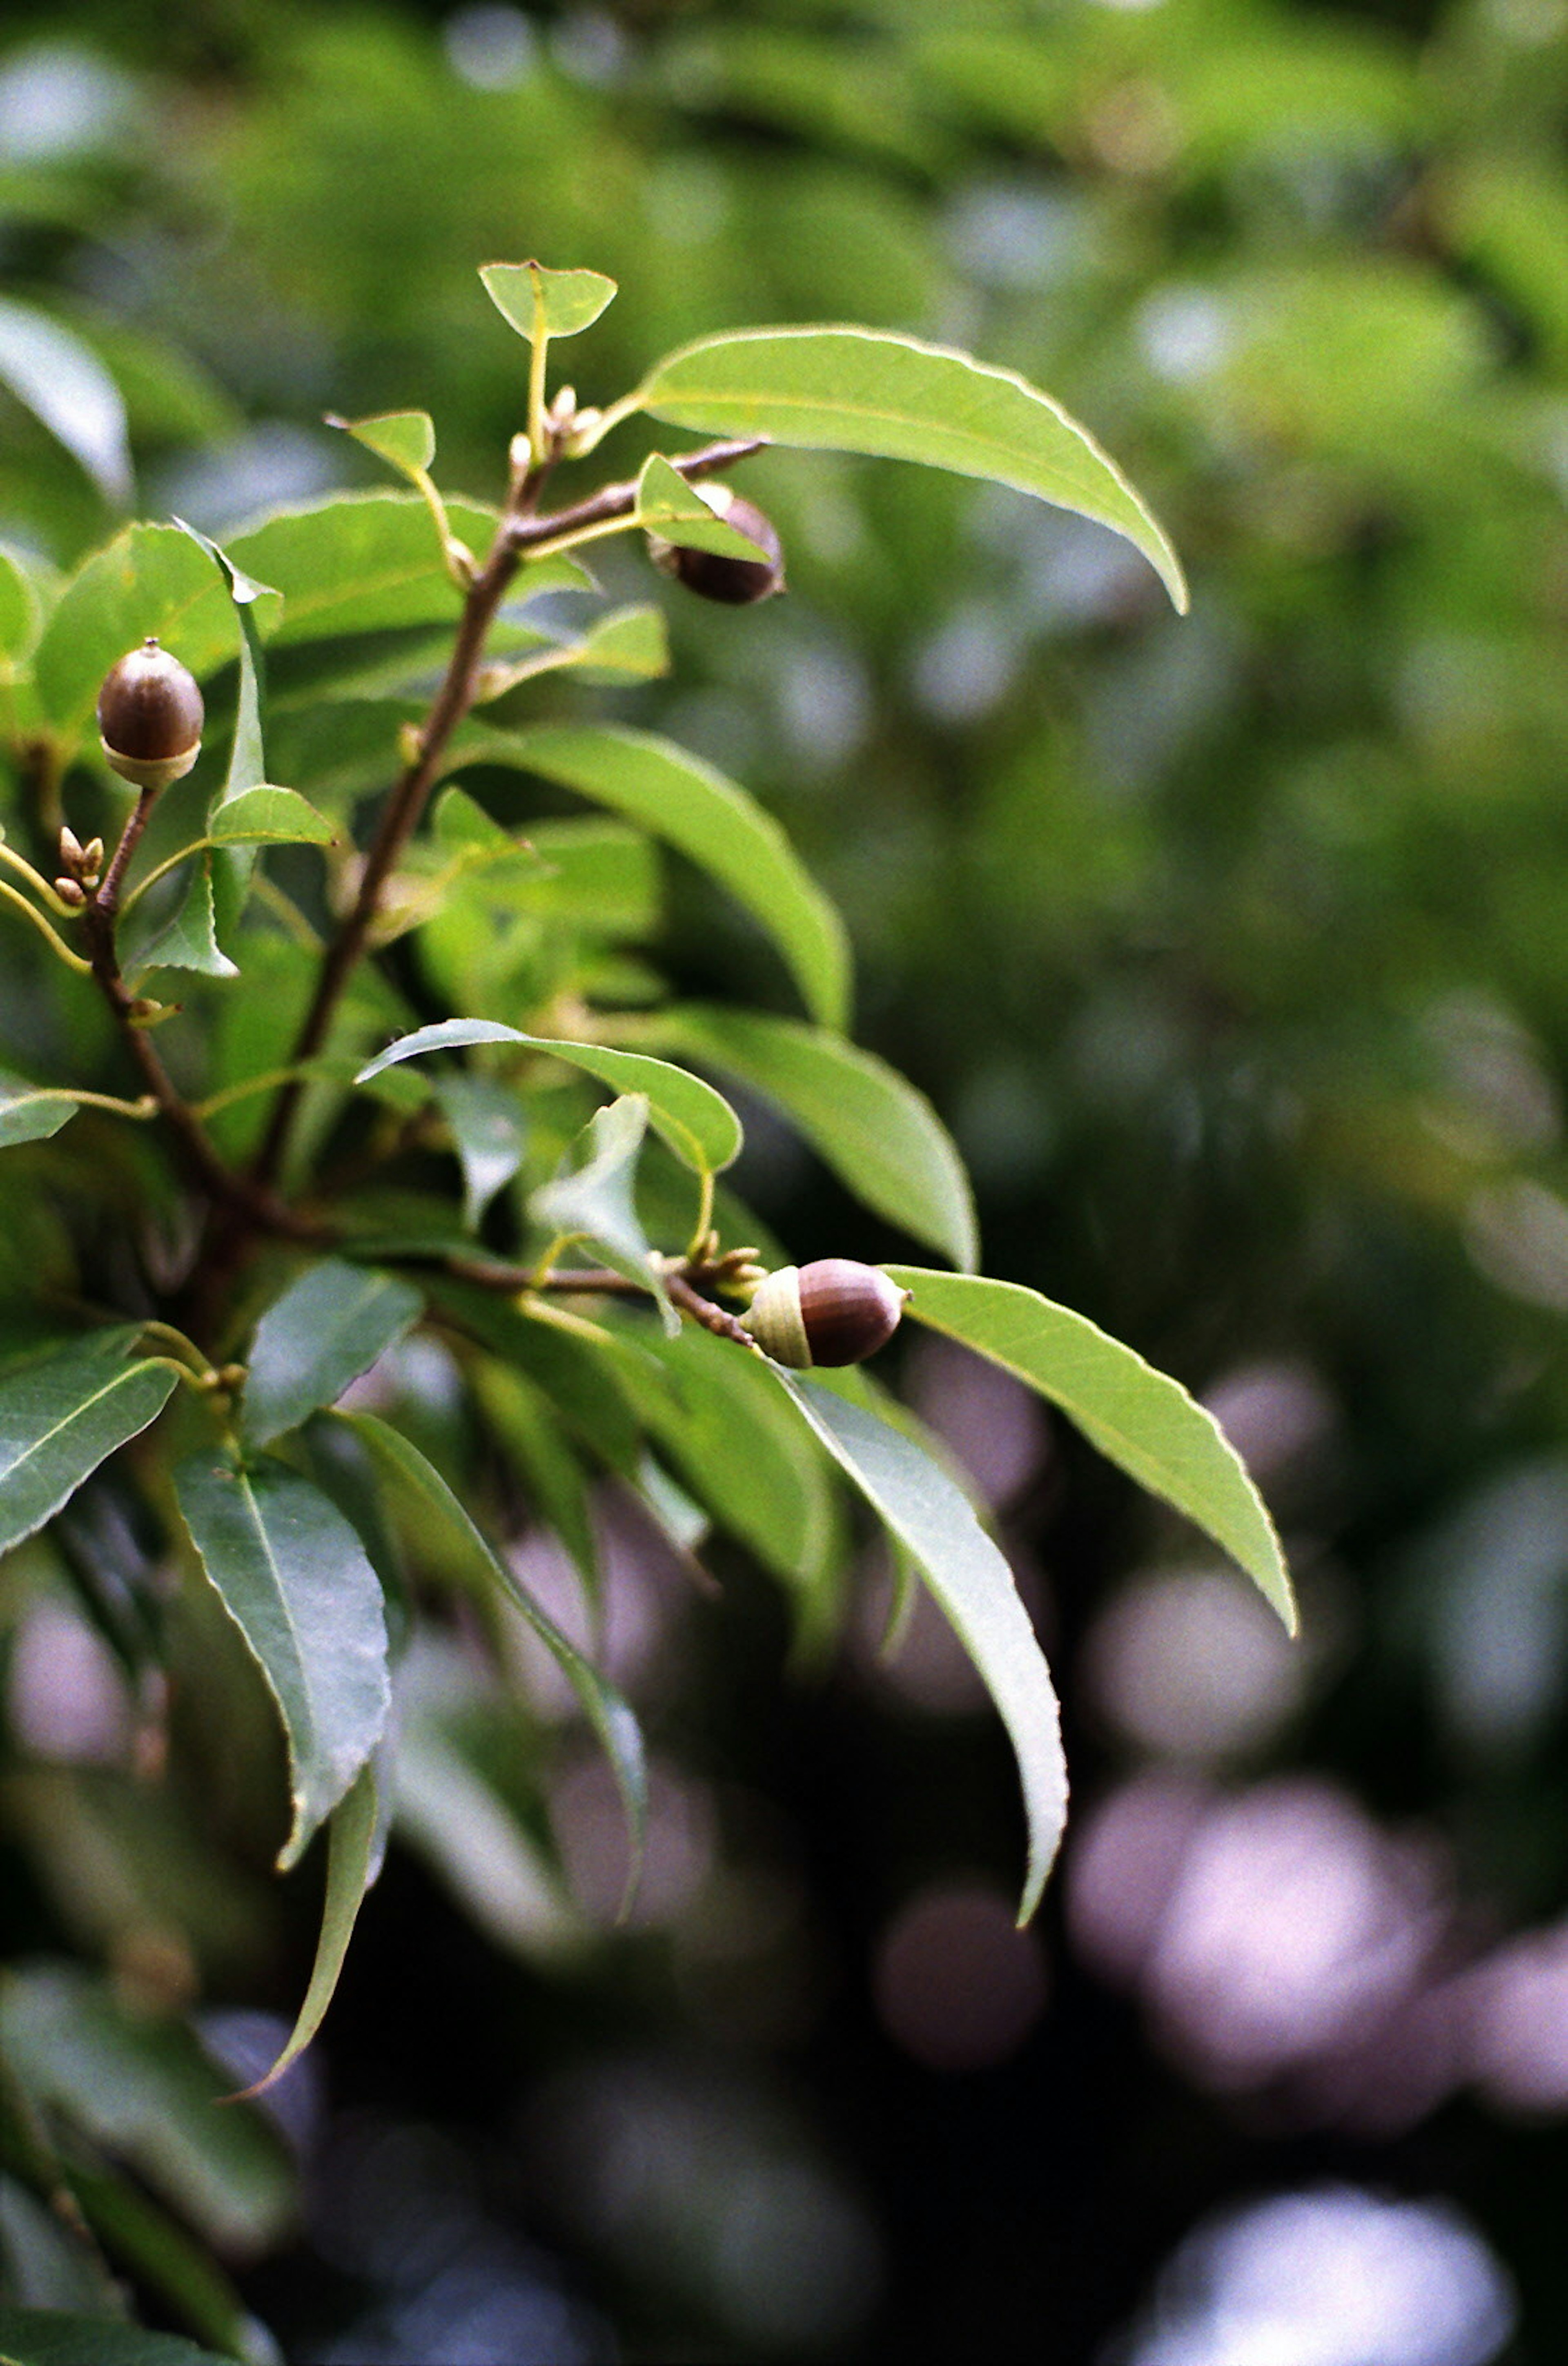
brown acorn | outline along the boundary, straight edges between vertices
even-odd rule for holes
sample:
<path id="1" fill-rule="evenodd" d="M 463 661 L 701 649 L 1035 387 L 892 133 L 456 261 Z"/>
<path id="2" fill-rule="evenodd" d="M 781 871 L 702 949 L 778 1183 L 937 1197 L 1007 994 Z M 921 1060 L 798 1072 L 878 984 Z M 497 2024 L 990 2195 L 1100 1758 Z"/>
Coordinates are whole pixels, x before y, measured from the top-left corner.
<path id="1" fill-rule="evenodd" d="M 199 751 L 204 716 L 202 695 L 193 676 L 179 660 L 162 648 L 156 637 L 151 637 L 117 662 L 106 677 L 98 695 L 96 713 L 104 755 L 114 771 L 144 791 L 161 789 L 190 772 Z"/>
<path id="2" fill-rule="evenodd" d="M 721 522 L 735 528 L 768 555 L 758 560 L 699 548 L 649 535 L 649 552 L 656 565 L 701 597 L 726 604 L 751 604 L 767 598 L 785 588 L 782 544 L 773 523 L 759 507 L 727 487 L 706 487 L 700 493 Z"/>
<path id="3" fill-rule="evenodd" d="M 863 1360 L 884 1346 L 897 1326 L 908 1294 L 877 1269 L 850 1259 L 826 1258 L 801 1268 L 790 1266 L 769 1274 L 758 1287 L 742 1324 L 773 1359 L 792 1369 L 844 1366 Z"/>

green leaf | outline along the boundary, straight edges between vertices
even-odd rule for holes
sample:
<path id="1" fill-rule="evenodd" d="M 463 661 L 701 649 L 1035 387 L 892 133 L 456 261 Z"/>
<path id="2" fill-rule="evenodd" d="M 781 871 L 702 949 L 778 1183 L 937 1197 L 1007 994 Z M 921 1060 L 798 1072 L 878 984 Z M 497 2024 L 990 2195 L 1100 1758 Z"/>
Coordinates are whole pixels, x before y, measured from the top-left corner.
<path id="1" fill-rule="evenodd" d="M 1020 1766 L 1029 1832 L 1028 1866 L 1020 1920 L 1026 1922 L 1036 1910 L 1066 1823 L 1067 1786 L 1057 1703 L 1047 1665 L 1005 1559 L 979 1525 L 969 1501 L 951 1477 L 909 1437 L 830 1390 L 770 1367 L 766 1368 L 915 1562 L 980 1673 L 1010 1734 Z"/>
<path id="2" fill-rule="evenodd" d="M 332 823 L 293 790 L 264 783 L 223 800 L 214 807 L 209 833 L 220 845 L 302 843 L 327 844 L 334 841 L 335 833 Z"/>
<path id="3" fill-rule="evenodd" d="M 234 604 L 209 559 L 190 535 L 174 525 L 133 524 L 85 561 L 65 586 L 41 637 L 35 661 L 37 684 L 45 717 L 71 739 L 91 728 L 101 680 L 115 661 L 152 634 L 201 678 L 234 655 Z M 276 614 L 277 603 L 267 595 L 261 603 L 266 619 Z"/>
<path id="4" fill-rule="evenodd" d="M 668 632 L 663 610 L 654 604 L 634 603 L 610 611 L 592 624 L 570 651 L 570 662 L 591 681 L 650 680 L 665 676 L 671 668 Z"/>
<path id="5" fill-rule="evenodd" d="M 635 1713 L 615 1687 L 582 1655 L 527 1593 L 507 1563 L 493 1549 L 440 1473 L 401 1433 L 372 1414 L 339 1415 L 359 1436 L 380 1468 L 400 1483 L 419 1508 L 422 1523 L 428 1523 L 518 1609 L 566 1675 L 604 1748 L 620 1792 L 636 1855 L 640 1857 L 647 1803 L 647 1773 L 642 1736 Z"/>
<path id="6" fill-rule="evenodd" d="M 614 809 L 673 846 L 715 876 L 755 918 L 782 952 L 808 1010 L 824 1024 L 840 1028 L 847 1021 L 851 982 L 849 948 L 840 916 L 800 862 L 775 819 L 736 783 L 667 739 L 626 727 L 562 725 L 505 733 L 473 726 L 458 735 L 445 767 L 449 772 L 478 761 L 525 768 Z"/>
<path id="7" fill-rule="evenodd" d="M 175 2336 L 152 2332 L 101 2317 L 43 2310 L 14 2309 L 0 2304 L 0 2366 L 233 2366 L 232 2357 L 222 2357 Z"/>
<path id="8" fill-rule="evenodd" d="M 744 1541 L 802 1603 L 812 1632 L 824 1631 L 840 1543 L 835 1491 L 824 1458 L 778 1396 L 762 1358 L 738 1354 L 732 1345 L 688 1324 L 675 1341 L 649 1343 L 679 1385 L 677 1404 L 649 1396 L 642 1408 L 649 1428 L 719 1524 Z"/>
<path id="9" fill-rule="evenodd" d="M 380 1739 L 390 1707 L 387 1635 L 380 1586 L 357 1535 L 336 1507 L 310 1483 L 275 1463 L 247 1470 L 216 1450 L 188 1458 L 174 1474 L 180 1508 L 208 1575 L 256 1660 L 279 1708 L 288 1749 L 293 1820 L 277 1865 L 285 1870 L 297 1862 L 311 1836 L 346 1793 Z"/>
<path id="10" fill-rule="evenodd" d="M 796 1126 L 856 1197 L 899 1227 L 969 1269 L 978 1259 L 975 1215 L 968 1181 L 956 1149 L 928 1100 L 884 1061 L 834 1035 L 795 1021 L 714 1007 L 683 1005 L 659 1013 L 649 1021 L 649 1031 L 660 1047 L 719 1068 L 761 1092 Z"/>
<path id="11" fill-rule="evenodd" d="M 333 1997 L 363 1898 L 374 1878 L 382 1833 L 378 1788 L 374 1763 L 364 1764 L 328 1822 L 328 1858 L 321 1926 L 306 1995 L 288 2043 L 271 2068 L 244 2093 L 246 2098 L 261 2095 L 285 2074 L 317 2034 Z"/>
<path id="12" fill-rule="evenodd" d="M 667 1335 L 676 1336 L 682 1325 L 669 1298 L 663 1272 L 644 1234 L 635 1208 L 636 1169 L 649 1123 L 649 1103 L 646 1094 L 627 1093 L 596 1111 L 581 1139 L 588 1154 L 581 1165 L 567 1164 L 557 1178 L 535 1190 L 529 1200 L 529 1217 L 547 1233 L 589 1242 L 611 1267 L 638 1282 L 656 1301 Z"/>
<path id="13" fill-rule="evenodd" d="M 7 668 L 26 659 L 32 648 L 42 624 L 42 603 L 31 574 L 18 557 L 0 544 L 0 665 Z"/>
<path id="14" fill-rule="evenodd" d="M 279 648 L 339 635 L 430 624 L 456 625 L 463 598 L 447 572 L 443 550 L 426 503 L 417 492 L 339 493 L 325 501 L 281 512 L 231 538 L 227 547 L 232 560 L 277 587 L 284 596 L 283 619 L 272 639 Z M 472 501 L 454 500 L 446 505 L 452 531 L 476 548 L 485 547 L 495 530 L 496 513 Z M 592 580 L 570 557 L 544 559 L 529 570 L 529 592 L 582 587 Z"/>
<path id="15" fill-rule="evenodd" d="M 464 1221 L 468 1229 L 476 1230 L 495 1195 L 521 1171 L 527 1141 L 527 1120 L 517 1094 L 500 1081 L 481 1076 L 452 1074 L 435 1076 L 431 1088 L 449 1128 L 462 1170 L 464 1184 Z"/>
<path id="16" fill-rule="evenodd" d="M 7 299 L 0 300 L 0 381 L 74 456 L 107 501 L 118 507 L 129 501 L 132 484 L 125 406 L 118 386 L 96 355 L 75 335 L 30 306 Z"/>
<path id="17" fill-rule="evenodd" d="M 285 2147 L 264 2116 L 251 2109 L 218 2110 L 227 2082 L 186 2022 L 118 2000 L 107 1981 L 73 1966 L 33 1965 L 8 1972 L 0 1987 L 0 2038 L 8 2064 L 40 2106 L 62 2116 L 120 2161 L 222 2251 L 252 2255 L 278 2239 L 294 2212 L 295 2177 Z"/>
<path id="18" fill-rule="evenodd" d="M 40 1087 L 6 1071 L 0 1071 L 0 1148 L 50 1138 L 61 1130 L 81 1105 L 77 1098 L 67 1091 Z"/>
<path id="19" fill-rule="evenodd" d="M 912 1293 L 907 1313 L 978 1350 L 1031 1385 L 1059 1408 L 1106 1457 L 1204 1530 L 1247 1572 L 1293 1634 L 1298 1617 L 1286 1563 L 1272 1521 L 1244 1465 L 1213 1416 L 1173 1380 L 1082 1316 L 1019 1284 L 895 1265 L 886 1268 L 891 1278 Z"/>
<path id="20" fill-rule="evenodd" d="M 418 1290 L 390 1277 L 333 1258 L 314 1263 L 268 1310 L 257 1325 L 244 1392 L 242 1428 L 247 1446 L 264 1446 L 331 1403 L 419 1318 L 423 1303 Z"/>
<path id="21" fill-rule="evenodd" d="M 570 336 L 586 329 L 600 317 L 617 292 L 617 282 L 595 271 L 585 269 L 552 270 L 530 260 L 521 264 L 494 263 L 480 266 L 479 276 L 493 303 L 516 332 L 531 343 L 540 335 L 549 338 Z"/>
<path id="22" fill-rule="evenodd" d="M 135 1326 L 119 1326 L 62 1346 L 48 1348 L 10 1366 L 0 1377 L 0 1553 L 44 1526 L 107 1456 L 150 1425 L 176 1386 L 176 1374 L 167 1363 L 128 1358 L 137 1335 Z"/>
<path id="23" fill-rule="evenodd" d="M 511 1043 L 554 1057 L 600 1079 L 620 1094 L 638 1094 L 648 1099 L 650 1121 L 677 1156 L 695 1171 L 721 1172 L 738 1156 L 743 1139 L 739 1121 L 721 1094 L 684 1070 L 649 1055 L 568 1040 L 536 1037 L 492 1020 L 457 1020 L 427 1025 L 389 1047 L 360 1071 L 355 1081 L 361 1085 L 395 1063 L 433 1051 L 479 1043 Z"/>
<path id="24" fill-rule="evenodd" d="M 646 460 L 637 479 L 635 522 L 643 528 L 664 535 L 671 525 L 682 529 L 674 538 L 686 546 L 754 561 L 772 557 L 759 544 L 726 522 L 726 513 L 735 497 L 730 488 L 721 485 L 698 487 L 688 482 L 666 457 L 654 453 Z"/>
<path id="25" fill-rule="evenodd" d="M 240 975 L 238 969 L 218 944 L 214 872 L 209 853 L 197 856 L 184 897 L 166 924 L 154 934 L 125 951 L 126 972 L 135 979 L 150 969 L 172 967 L 223 980 Z"/>
<path id="26" fill-rule="evenodd" d="M 1107 524 L 1134 543 L 1154 565 L 1180 612 L 1189 604 L 1182 569 L 1166 534 L 1126 479 L 1083 428 L 1049 397 L 1013 372 L 979 363 L 962 352 L 899 335 L 847 326 L 762 328 L 704 338 L 664 357 L 637 391 L 636 404 L 666 422 L 711 434 L 765 436 L 778 444 L 909 459 L 1009 485 Z"/>
<path id="27" fill-rule="evenodd" d="M 429 412 L 414 410 L 374 415 L 355 421 L 334 418 L 328 422 L 343 428 L 355 440 L 404 474 L 414 478 L 428 471 L 436 451 L 434 424 Z"/>

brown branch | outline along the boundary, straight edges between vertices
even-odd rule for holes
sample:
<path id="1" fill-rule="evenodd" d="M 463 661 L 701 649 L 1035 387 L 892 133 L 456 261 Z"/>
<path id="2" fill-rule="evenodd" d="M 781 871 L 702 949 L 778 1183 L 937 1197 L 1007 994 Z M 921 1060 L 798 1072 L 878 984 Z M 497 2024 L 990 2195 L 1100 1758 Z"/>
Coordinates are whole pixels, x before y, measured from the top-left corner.
<path id="1" fill-rule="evenodd" d="M 272 1191 L 231 1169 L 175 1084 L 149 1036 L 136 1000 L 124 981 L 116 948 L 116 924 L 119 887 L 130 857 L 143 832 L 155 792 L 144 790 L 127 823 L 103 884 L 83 907 L 82 921 L 93 973 L 147 1089 L 174 1134 L 187 1167 L 212 1200 L 254 1229 L 300 1240 L 320 1241 L 326 1228 L 287 1206 Z"/>
<path id="2" fill-rule="evenodd" d="M 541 1277 L 536 1268 L 469 1257 L 449 1252 L 432 1252 L 430 1258 L 417 1257 L 414 1262 L 435 1262 L 447 1277 L 510 1296 L 536 1293 L 601 1295 L 653 1300 L 653 1290 L 610 1268 L 557 1268 Z M 738 1317 L 703 1294 L 694 1283 L 724 1268 L 722 1259 L 717 1266 L 686 1262 L 669 1270 L 664 1277 L 668 1295 L 679 1312 L 714 1334 L 757 1351 L 758 1344 Z"/>

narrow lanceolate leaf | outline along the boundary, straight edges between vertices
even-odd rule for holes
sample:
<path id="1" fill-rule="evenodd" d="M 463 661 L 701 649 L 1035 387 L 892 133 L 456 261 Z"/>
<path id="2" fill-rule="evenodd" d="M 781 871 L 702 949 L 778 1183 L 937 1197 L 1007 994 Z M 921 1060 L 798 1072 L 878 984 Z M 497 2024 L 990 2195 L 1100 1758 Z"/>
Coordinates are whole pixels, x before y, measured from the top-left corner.
<path id="1" fill-rule="evenodd" d="M 1065 1826 L 1067 1787 L 1056 1699 L 1049 1671 L 1003 1555 L 981 1527 L 967 1498 L 951 1478 L 913 1440 L 832 1391 L 769 1367 L 821 1441 L 915 1561 L 988 1688 L 1011 1738 L 1020 1766 L 1029 1831 L 1028 1867 L 1020 1920 L 1027 1921 L 1038 1904 Z"/>
<path id="2" fill-rule="evenodd" d="M 839 914 L 801 864 L 776 821 L 739 786 L 671 742 L 628 727 L 550 725 L 509 734 L 474 726 L 457 736 L 446 767 L 449 772 L 480 761 L 531 770 L 625 816 L 698 863 L 731 893 L 777 945 L 810 1012 L 826 1026 L 841 1027 L 847 1022 L 851 980 L 848 943 Z"/>
<path id="3" fill-rule="evenodd" d="M 678 1335 L 682 1323 L 670 1300 L 663 1270 L 642 1229 L 635 1203 L 636 1171 L 649 1121 L 649 1105 L 645 1095 L 626 1094 L 595 1112 L 558 1177 L 530 1195 L 529 1216 L 546 1234 L 587 1242 L 610 1268 L 637 1283 L 655 1300 L 668 1336 Z M 579 1164 L 570 1163 L 579 1146 L 585 1154 Z"/>
<path id="4" fill-rule="evenodd" d="M 154 2332 L 99 2316 L 0 2305 L 0 2366 L 233 2366 L 232 2360 L 176 2336 Z"/>
<path id="5" fill-rule="evenodd" d="M 537 1038 L 493 1020 L 460 1020 L 430 1024 L 396 1042 L 361 1070 L 355 1081 L 361 1085 L 394 1064 L 431 1052 L 479 1043 L 511 1043 L 554 1057 L 600 1079 L 619 1093 L 640 1093 L 649 1100 L 650 1121 L 678 1157 L 695 1170 L 721 1171 L 736 1158 L 743 1143 L 739 1121 L 728 1102 L 711 1087 L 680 1068 L 649 1055 L 562 1039 Z"/>
<path id="6" fill-rule="evenodd" d="M 1199 1526 L 1246 1570 L 1293 1634 L 1298 1617 L 1283 1551 L 1268 1512 L 1243 1464 L 1214 1419 L 1175 1381 L 1086 1319 L 1020 1284 L 890 1265 L 890 1278 L 911 1292 L 908 1314 L 966 1344 L 1008 1369 L 1058 1406 L 1108 1458 Z"/>
<path id="7" fill-rule="evenodd" d="M 390 1707 L 387 1634 L 380 1585 L 355 1531 L 328 1498 L 308 1482 L 276 1463 L 247 1470 L 216 1451 L 189 1458 L 175 1472 L 179 1505 L 209 1577 L 255 1658 L 279 1707 L 289 1752 L 292 1826 L 277 1863 L 283 1870 L 296 1863 L 314 1832 L 344 1796 L 379 1741 Z"/>
<path id="8" fill-rule="evenodd" d="M 637 391 L 637 405 L 661 421 L 706 433 L 765 436 L 780 444 L 910 459 L 1016 488 L 1109 525 L 1134 544 L 1155 566 L 1179 610 L 1186 611 L 1187 592 L 1180 564 L 1163 529 L 1126 479 L 1084 428 L 1048 396 L 1011 371 L 979 363 L 962 352 L 882 332 L 846 326 L 762 328 L 705 338 L 674 352 L 659 363 Z"/>
<path id="9" fill-rule="evenodd" d="M 604 1748 L 622 1797 L 636 1857 L 640 1855 L 647 1802 L 647 1773 L 642 1737 L 636 1715 L 617 1689 L 581 1654 L 527 1593 L 502 1558 L 494 1550 L 441 1474 L 401 1433 L 372 1414 L 340 1415 L 364 1442 L 377 1464 L 404 1489 L 425 1524 L 429 1524 L 520 1612 L 565 1673 Z"/>
<path id="10" fill-rule="evenodd" d="M 0 1071 L 0 1148 L 49 1138 L 57 1132 L 74 1113 L 81 1103 L 69 1092 L 39 1087 L 7 1072 Z"/>
<path id="11" fill-rule="evenodd" d="M 307 1992 L 290 2036 L 270 2070 L 243 2093 L 250 2098 L 263 2093 L 285 2073 L 316 2035 L 333 1999 L 361 1903 L 374 1876 L 381 1824 L 377 1771 L 373 1763 L 365 1764 L 331 1818 L 321 1928 Z"/>
<path id="12" fill-rule="evenodd" d="M 479 275 L 488 293 L 504 318 L 525 339 L 563 337 L 581 332 L 597 320 L 618 291 L 615 280 L 590 269 L 549 269 L 532 260 L 518 264 L 494 263 L 480 266 Z"/>
<path id="13" fill-rule="evenodd" d="M 969 1269 L 977 1260 L 976 1221 L 969 1184 L 955 1146 L 926 1098 L 885 1062 L 824 1030 L 759 1014 L 694 1004 L 661 1011 L 649 1020 L 649 1032 L 662 1047 L 719 1069 L 760 1091 L 790 1120 L 856 1196 L 901 1229 Z"/>
<path id="14" fill-rule="evenodd" d="M 418 1290 L 388 1276 L 335 1258 L 318 1262 L 290 1286 L 260 1320 L 253 1345 L 243 1401 L 243 1429 L 248 1445 L 265 1445 L 331 1403 L 417 1320 L 423 1303 Z"/>
<path id="15" fill-rule="evenodd" d="M 0 1376 L 0 1553 L 43 1527 L 109 1454 L 148 1426 L 165 1404 L 177 1380 L 169 1364 L 129 1357 L 137 1331 L 125 1325 L 31 1356 Z"/>

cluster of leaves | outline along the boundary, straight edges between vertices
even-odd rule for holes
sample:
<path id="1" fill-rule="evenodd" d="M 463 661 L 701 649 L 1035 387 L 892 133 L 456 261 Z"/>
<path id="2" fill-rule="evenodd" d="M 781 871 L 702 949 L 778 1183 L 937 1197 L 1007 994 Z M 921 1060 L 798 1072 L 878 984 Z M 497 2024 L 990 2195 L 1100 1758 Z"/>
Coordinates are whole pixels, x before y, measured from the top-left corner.
<path id="1" fill-rule="evenodd" d="M 933 1591 L 989 1686 L 1018 1752 L 1030 1829 L 1024 1914 L 1037 1904 L 1060 1835 L 1066 1794 L 1051 1679 L 1003 1557 L 940 1452 L 868 1376 L 788 1374 L 759 1352 L 726 1305 L 755 1267 L 759 1226 L 722 1180 L 743 1144 L 736 1109 L 686 1061 L 777 1110 L 879 1218 L 955 1268 L 890 1265 L 916 1318 L 987 1355 L 1057 1404 L 1113 1459 L 1209 1531 L 1292 1618 L 1289 1583 L 1267 1514 L 1217 1426 L 1180 1389 L 1079 1316 L 1018 1285 L 980 1279 L 968 1183 L 942 1122 L 913 1087 L 847 1040 L 850 966 L 841 923 L 765 810 L 676 743 L 576 713 L 540 718 L 540 678 L 637 679 L 665 662 L 660 612 L 639 604 L 562 624 L 563 603 L 593 595 L 580 548 L 631 531 L 749 554 L 693 487 L 765 441 L 914 458 L 1031 492 L 1122 533 L 1185 598 L 1177 561 L 1140 499 L 1080 428 L 1026 381 L 945 349 L 859 329 L 773 330 L 708 337 L 675 352 L 602 411 L 547 387 L 550 342 L 590 327 L 615 290 L 597 273 L 490 265 L 489 293 L 532 347 L 526 420 L 499 511 L 436 490 L 431 419 L 408 411 L 348 423 L 411 490 L 334 497 L 266 516 L 218 546 L 180 524 L 131 526 L 63 578 L 17 548 L 0 554 L 0 643 L 12 784 L 1 849 L 11 1012 L 0 1141 L 33 1222 L 5 1245 L 8 1350 L 0 1376 L 0 1539 L 18 1583 L 70 1584 L 125 1671 L 143 1766 L 163 1762 L 203 1601 L 220 1603 L 272 1699 L 288 1752 L 285 1870 L 327 1829 L 324 1913 L 314 1976 L 275 2079 L 317 2030 L 402 1794 L 389 1713 L 401 1669 L 417 1721 L 421 1641 L 462 1616 L 495 1642 L 519 1619 L 558 1663 L 613 1766 L 636 1851 L 646 1788 L 642 1741 L 629 1704 L 527 1591 L 503 1547 L 519 1516 L 559 1538 L 591 1606 L 600 1585 L 590 1491 L 608 1478 L 685 1548 L 711 1526 L 744 1540 L 791 1591 L 808 1627 L 831 1622 L 842 1564 L 841 1475 L 886 1525 L 906 1578 Z M 178 2023 L 145 2030 L 93 1981 L 39 1969 L 8 1990 L 9 2171 L 167 2295 L 197 2333 L 250 2355 L 258 2340 L 216 2274 L 191 2286 L 176 2231 L 125 2224 L 104 2145 L 190 2214 L 191 2165 L 140 2157 L 115 2078 L 83 2079 L 87 2034 L 162 2049 L 136 2093 L 192 2075 Z M 106 669 L 151 634 L 210 685 L 209 753 L 188 778 L 124 815 L 94 755 L 93 701 Z M 672 1002 L 655 969 L 660 844 L 705 870 L 776 948 L 806 1017 Z M 671 456 L 547 512 L 546 484 L 634 413 L 734 440 Z M 64 823 L 121 845 L 85 906 L 49 884 Z M 400 1378 L 417 1343 L 448 1372 L 454 1417 L 440 1438 Z"/>

